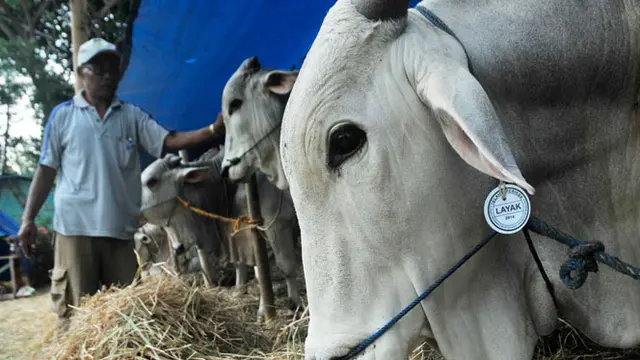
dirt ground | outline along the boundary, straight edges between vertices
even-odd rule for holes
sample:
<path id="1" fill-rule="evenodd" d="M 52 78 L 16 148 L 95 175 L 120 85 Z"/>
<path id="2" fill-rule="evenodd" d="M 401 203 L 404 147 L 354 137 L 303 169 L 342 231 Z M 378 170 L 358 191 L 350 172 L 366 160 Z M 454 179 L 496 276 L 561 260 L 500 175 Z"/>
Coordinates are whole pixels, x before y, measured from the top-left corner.
<path id="1" fill-rule="evenodd" d="M 41 289 L 32 297 L 22 298 L 0 301 L 0 360 L 9 359 L 14 360 L 43 359 L 37 355 L 42 343 L 48 331 L 52 329 L 55 323 L 55 316 L 51 309 L 50 300 L 48 289 Z"/>

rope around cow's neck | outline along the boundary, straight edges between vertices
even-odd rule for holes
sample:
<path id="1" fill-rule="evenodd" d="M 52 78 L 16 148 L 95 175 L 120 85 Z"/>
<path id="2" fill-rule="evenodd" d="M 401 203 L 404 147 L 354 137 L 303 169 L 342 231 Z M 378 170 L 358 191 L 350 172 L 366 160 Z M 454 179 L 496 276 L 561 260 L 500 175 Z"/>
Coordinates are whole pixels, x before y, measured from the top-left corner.
<path id="1" fill-rule="evenodd" d="M 582 286 L 586 280 L 589 272 L 598 272 L 597 262 L 602 263 L 623 274 L 640 281 L 640 268 L 630 265 L 615 257 L 604 252 L 604 245 L 599 242 L 588 242 L 577 239 L 560 231 L 544 221 L 532 216 L 523 230 L 526 239 L 530 241 L 528 230 L 557 241 L 570 247 L 570 258 L 560 267 L 559 274 L 564 284 L 571 289 L 576 289 Z M 440 277 L 411 303 L 372 335 L 366 339 L 348 353 L 335 359 L 349 359 L 362 352 L 430 294 L 468 260 L 496 236 L 498 232 L 492 231 L 486 238 L 476 245 L 453 266 Z M 551 284 L 543 269 L 539 266 L 540 271 L 555 303 L 555 293 Z M 531 245 L 530 249 L 537 264 L 539 260 L 535 250 Z M 575 277 L 571 272 L 576 271 Z"/>
<path id="2" fill-rule="evenodd" d="M 263 220 L 259 219 L 254 220 L 247 216 L 242 216 L 238 218 L 234 218 L 222 216 L 214 213 L 209 212 L 194 206 L 180 196 L 177 196 L 177 199 L 181 205 L 190 210 L 200 215 L 210 218 L 223 221 L 228 222 L 233 224 L 233 229 L 234 233 L 232 235 L 242 230 L 245 230 L 251 228 L 258 227 L 259 224 L 262 224 Z M 242 223 L 248 224 L 248 226 L 241 228 Z"/>
<path id="3" fill-rule="evenodd" d="M 265 232 L 275 223 L 279 216 L 281 212 L 282 205 L 283 203 L 284 191 L 280 191 L 279 203 L 277 209 L 276 214 L 267 226 L 257 226 L 257 228 L 261 231 Z"/>
<path id="4" fill-rule="evenodd" d="M 239 218 L 234 218 L 226 217 L 206 211 L 192 205 L 180 196 L 176 197 L 182 206 L 198 214 L 211 218 L 232 223 L 233 225 L 233 233 L 230 235 L 233 236 L 237 233 L 244 230 L 256 228 L 264 233 L 276 222 L 280 215 L 283 203 L 284 192 L 280 193 L 279 202 L 276 214 L 267 226 L 259 226 L 263 223 L 263 219 L 252 220 L 247 216 L 242 216 Z M 250 225 L 242 228 L 239 227 L 243 222 Z"/>
<path id="5" fill-rule="evenodd" d="M 559 230 L 539 219 L 532 216 L 522 230 L 535 262 L 555 303 L 556 299 L 552 284 L 543 268 L 533 244 L 528 229 L 540 235 L 550 238 L 570 247 L 568 260 L 561 265 L 559 272 L 560 277 L 565 285 L 571 289 L 576 289 L 582 286 L 586 280 L 589 272 L 598 272 L 598 262 L 602 263 L 621 273 L 640 281 L 640 268 L 630 265 L 615 257 L 604 252 L 604 246 L 600 241 L 588 242 L 579 240 Z M 496 236 L 498 232 L 494 231 L 476 245 L 451 268 L 440 277 L 426 290 L 377 331 L 346 354 L 336 359 L 349 359 L 359 354 L 375 341 L 412 309 L 429 295 L 468 260 Z M 418 5 L 414 8 L 436 27 L 453 37 L 462 45 L 455 33 L 436 15 L 428 9 Z M 463 45 L 467 58 L 470 72 L 473 73 L 470 59 Z"/>

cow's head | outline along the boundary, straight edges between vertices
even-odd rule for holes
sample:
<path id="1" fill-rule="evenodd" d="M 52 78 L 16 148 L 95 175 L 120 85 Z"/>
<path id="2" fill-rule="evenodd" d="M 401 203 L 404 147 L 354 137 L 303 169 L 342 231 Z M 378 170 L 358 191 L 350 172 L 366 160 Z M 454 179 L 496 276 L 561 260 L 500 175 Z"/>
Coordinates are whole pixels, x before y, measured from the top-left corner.
<path id="1" fill-rule="evenodd" d="M 164 158 L 158 159 L 149 165 L 141 174 L 142 192 L 141 208 L 143 217 L 152 224 L 159 225 L 167 225 L 171 222 L 171 218 L 179 208 L 178 196 L 196 198 L 201 184 L 207 182 L 213 182 L 211 168 L 206 166 L 184 166 L 180 164 L 181 158 L 173 154 L 167 154 Z"/>
<path id="2" fill-rule="evenodd" d="M 146 223 L 137 229 L 136 233 L 134 235 L 135 248 L 140 258 L 143 272 L 146 276 L 147 273 L 154 274 L 157 269 L 153 264 L 170 263 L 171 255 L 170 250 L 171 248 L 167 234 L 161 226 L 155 225 L 150 223 Z"/>
<path id="3" fill-rule="evenodd" d="M 226 156 L 223 166 L 224 170 L 232 181 L 239 182 L 246 181 L 255 171 L 259 170 L 267 176 L 270 182 L 276 185 L 280 189 L 285 190 L 288 186 L 281 167 L 279 145 L 281 120 L 289 94 L 298 75 L 298 71 L 287 71 L 262 68 L 256 56 L 244 61 L 228 81 L 223 91 L 222 104 L 226 130 L 225 149 Z"/>
<path id="4" fill-rule="evenodd" d="M 235 187 L 227 184 L 221 173 L 221 165 L 224 154 L 223 150 L 212 157 L 192 163 L 181 163 L 181 159 L 175 155 L 170 154 L 153 162 L 141 174 L 142 189 L 141 210 L 143 216 L 149 223 L 162 226 L 170 226 L 176 233 L 180 234 L 180 242 L 184 248 L 188 248 L 194 243 L 206 252 L 222 256 L 227 255 L 225 250 L 226 244 L 222 241 L 220 232 L 214 219 L 195 213 L 194 208 L 203 210 L 210 213 L 226 216 L 229 210 L 230 195 Z"/>
<path id="5" fill-rule="evenodd" d="M 284 171 L 289 183 L 301 230 L 303 260 L 311 317 L 305 351 L 309 359 L 324 359 L 342 355 L 370 335 L 412 301 L 488 231 L 481 210 L 486 193 L 498 183 L 495 179 L 516 183 L 531 193 L 533 189 L 523 178 L 505 139 L 495 111 L 484 90 L 468 70 L 464 50 L 452 37 L 432 26 L 414 10 L 407 12 L 408 1 L 339 0 L 329 12 L 305 60 L 285 110 L 280 147 Z M 420 336 L 431 336 L 429 305 L 435 295 L 407 315 L 366 351 L 378 358 L 401 359 Z M 459 291 L 447 283 L 437 291 Z M 473 271 L 475 261 L 459 272 Z"/>

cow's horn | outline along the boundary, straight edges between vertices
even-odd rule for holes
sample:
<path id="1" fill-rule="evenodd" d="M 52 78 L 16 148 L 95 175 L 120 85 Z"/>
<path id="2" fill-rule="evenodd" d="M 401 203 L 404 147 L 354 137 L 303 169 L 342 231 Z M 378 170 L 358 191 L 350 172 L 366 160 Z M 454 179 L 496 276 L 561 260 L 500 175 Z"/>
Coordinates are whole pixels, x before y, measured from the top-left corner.
<path id="1" fill-rule="evenodd" d="M 383 20 L 392 20 L 406 17 L 409 4 L 409 0 L 353 0 L 357 11 L 367 18 L 374 21 Z"/>
<path id="2" fill-rule="evenodd" d="M 259 61 L 257 56 L 252 56 L 252 57 L 245 60 L 243 64 L 243 66 L 246 70 L 251 71 L 258 70 L 262 67 Z"/>
<path id="3" fill-rule="evenodd" d="M 167 165 L 170 169 L 173 168 L 174 168 L 180 164 L 181 158 L 172 154 L 167 154 L 164 159 Z M 173 155 L 174 156 L 169 156 L 169 155 Z"/>

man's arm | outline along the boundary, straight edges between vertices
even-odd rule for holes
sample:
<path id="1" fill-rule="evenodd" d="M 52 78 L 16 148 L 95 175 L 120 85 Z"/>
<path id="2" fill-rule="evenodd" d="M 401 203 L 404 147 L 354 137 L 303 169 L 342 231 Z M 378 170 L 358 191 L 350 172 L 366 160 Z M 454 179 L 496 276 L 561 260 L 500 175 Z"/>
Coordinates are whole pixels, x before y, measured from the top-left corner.
<path id="1" fill-rule="evenodd" d="M 22 222 L 33 222 L 47 198 L 53 185 L 57 172 L 54 168 L 49 167 L 45 165 L 38 165 L 32 181 L 30 187 L 28 196 L 22 218 Z"/>
<path id="2" fill-rule="evenodd" d="M 210 140 L 218 136 L 225 136 L 225 128 L 222 113 L 219 113 L 214 124 L 197 130 L 182 132 L 174 132 L 167 135 L 164 141 L 164 148 L 172 150 L 179 150 L 197 146 L 205 141 Z"/>
<path id="3" fill-rule="evenodd" d="M 22 221 L 18 236 L 22 250 L 26 256 L 30 257 L 35 246 L 35 241 L 37 230 L 34 221 L 42 206 L 46 200 L 52 188 L 58 169 L 61 164 L 62 149 L 60 141 L 60 121 L 58 115 L 62 104 L 55 107 L 50 116 L 45 129 L 42 146 L 42 151 L 37 169 L 32 179 L 28 196 L 22 216 Z"/>
<path id="4" fill-rule="evenodd" d="M 140 109 L 136 119 L 140 137 L 140 141 L 142 145 L 148 153 L 157 158 L 162 157 L 166 150 L 180 150 L 196 146 L 214 138 L 225 135 L 225 129 L 222 114 L 219 114 L 214 124 L 197 130 L 182 132 L 170 132 L 153 120 L 149 114 Z"/>
<path id="5" fill-rule="evenodd" d="M 62 150 L 60 132 L 60 114 L 64 114 L 64 110 L 60 111 L 64 107 L 64 103 L 54 108 L 50 116 L 45 128 L 42 145 L 42 150 L 38 165 L 30 186 L 28 198 L 25 205 L 22 218 L 23 222 L 33 222 L 38 213 L 48 196 L 55 179 L 57 171 L 61 164 Z"/>
<path id="6" fill-rule="evenodd" d="M 205 127 L 200 129 L 191 131 L 181 132 L 176 132 L 170 133 L 165 137 L 164 142 L 164 147 L 169 150 L 179 150 L 194 147 L 206 141 L 213 139 L 216 135 L 211 131 L 209 127 Z"/>

